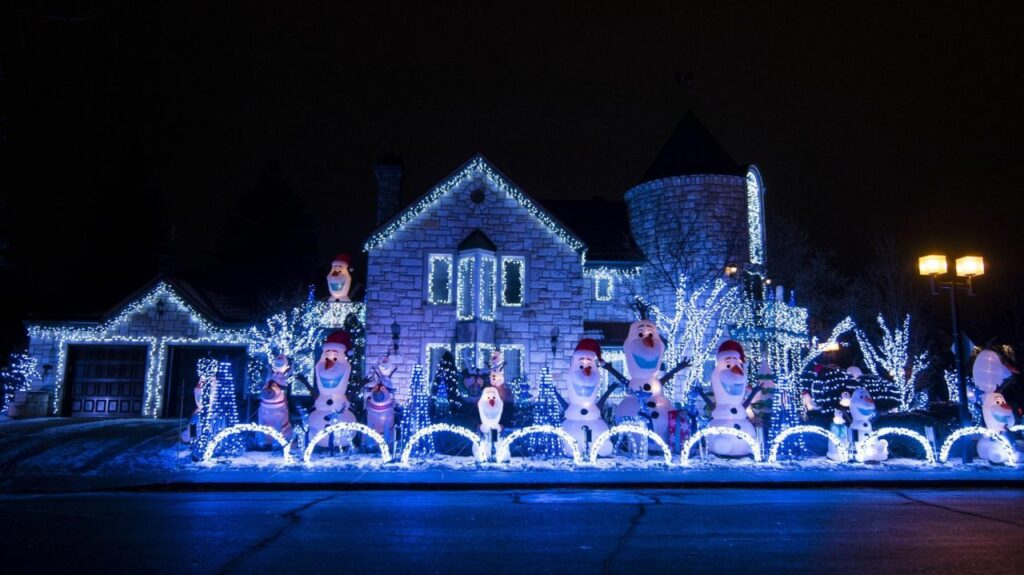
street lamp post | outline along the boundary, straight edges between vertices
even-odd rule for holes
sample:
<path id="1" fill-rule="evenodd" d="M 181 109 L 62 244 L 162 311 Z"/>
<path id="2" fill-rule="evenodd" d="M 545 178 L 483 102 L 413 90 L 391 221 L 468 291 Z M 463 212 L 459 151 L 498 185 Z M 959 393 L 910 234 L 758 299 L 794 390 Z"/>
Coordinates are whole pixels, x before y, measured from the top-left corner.
<path id="1" fill-rule="evenodd" d="M 952 335 L 954 342 L 954 363 L 957 376 L 957 384 L 959 392 L 959 416 L 963 428 L 972 424 L 969 407 L 964 370 L 963 348 L 959 330 L 959 321 L 956 297 L 956 290 L 963 289 L 970 296 L 974 296 L 973 287 L 973 278 L 984 274 L 984 259 L 979 256 L 966 256 L 956 259 L 955 264 L 956 275 L 947 281 L 940 281 L 939 276 L 945 275 L 948 270 L 948 262 L 946 256 L 941 254 L 931 254 L 919 258 L 919 274 L 929 277 L 932 295 L 938 295 L 940 290 L 947 290 L 949 294 L 952 328 Z M 972 458 L 968 443 L 964 443 L 963 461 L 968 464 Z M 958 282 L 957 277 L 966 278 Z"/>

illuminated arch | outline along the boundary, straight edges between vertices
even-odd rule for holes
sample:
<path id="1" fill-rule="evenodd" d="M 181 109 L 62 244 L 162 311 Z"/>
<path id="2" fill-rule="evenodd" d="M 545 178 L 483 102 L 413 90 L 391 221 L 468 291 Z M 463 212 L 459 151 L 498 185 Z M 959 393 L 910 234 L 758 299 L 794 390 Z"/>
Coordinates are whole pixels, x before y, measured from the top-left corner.
<path id="1" fill-rule="evenodd" d="M 216 449 L 221 442 L 228 437 L 237 434 L 249 432 L 259 432 L 271 437 L 283 448 L 283 452 L 285 463 L 293 463 L 290 447 L 290 442 L 275 428 L 264 425 L 249 423 L 239 424 L 224 429 L 217 433 L 206 447 L 202 457 L 202 461 L 207 462 L 212 460 Z"/>
<path id="2" fill-rule="evenodd" d="M 453 433 L 461 436 L 469 440 L 473 445 L 473 453 L 478 462 L 482 462 L 485 455 L 483 452 L 482 441 L 478 435 L 467 428 L 443 423 L 438 423 L 423 428 L 418 431 L 409 438 L 401 454 L 400 463 L 403 467 L 409 466 L 409 462 L 411 458 L 414 447 L 422 438 L 441 432 Z"/>
<path id="3" fill-rule="evenodd" d="M 1007 439 L 1000 434 L 984 427 L 974 426 L 959 429 L 949 436 L 943 444 L 938 459 L 939 463 L 946 463 L 948 459 L 950 451 L 956 441 L 963 437 L 971 435 L 982 435 L 1000 444 L 1004 450 L 1008 462 L 1013 465 L 1017 464 L 1015 453 L 1013 447 Z"/>
<path id="4" fill-rule="evenodd" d="M 744 441 L 750 448 L 755 462 L 762 462 L 761 450 L 755 438 L 745 432 L 729 427 L 708 427 L 698 431 L 688 439 L 681 450 L 681 454 L 680 465 L 687 465 L 690 458 L 689 453 L 693 446 L 702 439 L 709 436 L 726 435 L 730 435 Z"/>
<path id="5" fill-rule="evenodd" d="M 756 166 L 750 165 L 746 176 L 747 206 L 747 217 L 749 240 L 749 260 L 752 265 L 765 265 L 765 232 L 763 207 L 764 183 L 760 172 Z"/>
<path id="6" fill-rule="evenodd" d="M 519 429 L 499 441 L 496 447 L 496 461 L 502 462 L 510 459 L 510 449 L 513 442 L 525 436 L 536 434 L 551 434 L 560 437 L 570 448 L 572 454 L 573 464 L 578 465 L 585 463 L 576 440 L 562 428 L 560 426 L 544 425 L 533 425 Z"/>
<path id="7" fill-rule="evenodd" d="M 303 461 L 308 464 L 319 441 L 338 431 L 346 431 L 361 432 L 374 440 L 380 448 L 382 463 L 388 463 L 391 459 L 390 449 L 384 437 L 371 428 L 361 423 L 349 422 L 341 422 L 329 425 L 318 432 L 310 439 L 303 454 Z"/>
<path id="8" fill-rule="evenodd" d="M 671 450 L 667 443 L 659 435 L 648 428 L 636 425 L 626 424 L 623 424 L 614 426 L 596 437 L 591 446 L 589 454 L 589 460 L 592 465 L 597 462 L 599 450 L 603 444 L 610 439 L 613 435 L 623 433 L 631 433 L 643 435 L 652 440 L 657 444 L 662 451 L 666 466 L 672 464 L 672 455 Z"/>
<path id="9" fill-rule="evenodd" d="M 804 433 L 810 433 L 820 435 L 826 438 L 836 449 L 840 461 L 845 462 L 849 460 L 849 451 L 844 443 L 840 438 L 830 431 L 823 428 L 811 425 L 799 425 L 785 429 L 772 440 L 768 463 L 773 464 L 777 463 L 778 452 L 781 447 L 784 440 L 793 435 Z"/>
<path id="10" fill-rule="evenodd" d="M 874 442 L 886 435 L 897 435 L 907 437 L 913 439 L 922 446 L 925 452 L 926 459 L 928 463 L 934 465 L 936 462 L 935 454 L 932 446 L 928 440 L 921 434 L 909 429 L 901 428 L 881 428 L 865 435 L 858 445 L 858 451 L 860 444 L 868 445 L 866 442 Z"/>

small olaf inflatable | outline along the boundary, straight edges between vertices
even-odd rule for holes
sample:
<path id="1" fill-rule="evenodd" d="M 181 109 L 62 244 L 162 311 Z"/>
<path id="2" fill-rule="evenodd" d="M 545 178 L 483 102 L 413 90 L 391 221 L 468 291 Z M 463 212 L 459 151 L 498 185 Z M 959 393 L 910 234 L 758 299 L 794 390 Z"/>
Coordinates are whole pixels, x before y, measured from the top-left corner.
<path id="1" fill-rule="evenodd" d="M 991 350 L 982 350 L 975 359 L 972 372 L 976 388 L 986 394 L 994 392 L 1011 373 L 1003 364 L 998 354 Z"/>
<path id="2" fill-rule="evenodd" d="M 725 427 L 744 432 L 753 437 L 755 433 L 754 427 L 750 422 L 743 404 L 747 386 L 747 377 L 745 371 L 745 355 L 741 344 L 732 340 L 727 340 L 721 344 L 716 355 L 716 365 L 711 377 L 712 390 L 714 395 L 715 405 L 709 427 Z M 743 440 L 730 435 L 717 435 L 706 438 L 709 452 L 724 456 L 743 456 L 751 454 L 750 446 Z"/>
<path id="3" fill-rule="evenodd" d="M 349 302 L 349 292 L 351 285 L 350 265 L 351 259 L 347 253 L 342 253 L 335 257 L 331 265 L 331 270 L 327 276 L 328 290 L 330 295 L 329 302 Z"/>
<path id="4" fill-rule="evenodd" d="M 364 388 L 364 404 L 366 408 L 367 425 L 382 435 L 387 443 L 391 444 L 393 440 L 395 421 L 394 409 L 395 405 L 394 389 L 391 383 L 391 377 L 397 367 L 390 362 L 390 356 L 385 354 L 374 369 L 377 381 L 374 385 Z"/>
<path id="5" fill-rule="evenodd" d="M 202 387 L 203 381 L 201 378 L 194 388 L 193 393 L 196 406 L 189 419 L 189 425 L 181 432 L 180 439 L 182 443 L 190 443 L 194 438 L 192 432 L 192 428 L 198 430 L 202 405 L 202 398 L 203 392 Z"/>
<path id="6" fill-rule="evenodd" d="M 591 441 L 595 440 L 602 433 L 608 430 L 608 426 L 601 418 L 601 410 L 598 404 L 601 378 L 598 367 L 601 357 L 601 348 L 596 340 L 587 338 L 579 341 L 571 358 L 569 370 L 566 378 L 568 386 L 566 390 L 568 405 L 564 413 L 563 429 L 576 440 L 581 450 L 587 447 L 585 427 L 590 430 Z M 612 454 L 612 441 L 605 441 L 599 449 L 599 455 L 606 457 Z M 564 446 L 567 455 L 571 455 L 568 448 Z"/>
<path id="7" fill-rule="evenodd" d="M 260 406 L 258 410 L 258 423 L 273 428 L 279 432 L 289 441 L 292 437 L 292 430 L 286 394 L 281 385 L 275 379 L 270 379 L 260 392 Z M 257 433 L 255 442 L 262 447 L 274 446 L 276 442 L 268 435 Z"/>
<path id="8" fill-rule="evenodd" d="M 503 403 L 497 389 L 492 387 L 485 387 L 477 404 L 481 422 L 479 427 L 480 431 L 489 436 L 492 430 L 500 432 L 502 428 L 500 421 L 503 408 Z"/>
<path id="9" fill-rule="evenodd" d="M 873 399 L 865 388 L 857 388 L 850 397 L 850 411 L 852 420 L 851 431 L 855 432 L 852 437 L 856 440 L 856 461 L 861 462 L 878 462 L 885 461 L 888 457 L 888 442 L 883 439 L 868 443 L 863 441 L 866 435 L 873 431 L 871 420 L 875 415 L 877 410 Z"/>
<path id="10" fill-rule="evenodd" d="M 842 411 L 836 408 L 829 429 L 840 441 L 843 445 L 849 445 L 849 429 Z M 829 440 L 826 454 L 828 458 L 837 461 L 841 459 L 835 445 Z"/>
<path id="11" fill-rule="evenodd" d="M 652 430 L 668 442 L 668 414 L 672 409 L 672 405 L 664 395 L 662 384 L 657 376 L 661 366 L 665 346 L 658 333 L 656 325 L 652 321 L 642 319 L 631 324 L 623 349 L 630 378 L 629 384 L 630 390 L 645 398 L 646 405 L 641 406 L 637 396 L 628 396 L 619 403 L 615 410 L 615 419 L 620 420 L 638 415 L 641 411 L 650 415 Z"/>
<path id="12" fill-rule="evenodd" d="M 985 427 L 996 433 L 1003 433 L 1007 427 L 1012 426 L 1014 422 L 1013 412 L 1007 404 L 1003 395 L 997 392 L 985 393 L 982 409 Z M 978 456 L 993 463 L 1001 464 L 1009 462 L 1003 447 L 996 441 L 983 436 L 978 442 L 977 446 Z"/>
<path id="13" fill-rule="evenodd" d="M 335 331 L 328 336 L 323 346 L 321 356 L 315 367 L 315 383 L 319 394 L 314 403 L 314 408 L 309 417 L 309 426 L 312 433 L 318 433 L 333 421 L 344 422 L 355 422 L 356 418 L 350 410 L 346 396 L 351 370 L 346 354 L 352 346 L 350 335 L 344 331 Z M 341 434 L 340 446 L 345 447 L 350 444 L 351 434 Z M 325 437 L 317 444 L 323 447 L 329 446 L 329 438 Z"/>
<path id="14" fill-rule="evenodd" d="M 505 363 L 500 350 L 495 349 L 491 352 L 489 377 L 490 385 L 496 389 L 503 402 L 508 403 L 511 399 L 511 391 L 505 384 L 505 372 L 504 374 Z"/>

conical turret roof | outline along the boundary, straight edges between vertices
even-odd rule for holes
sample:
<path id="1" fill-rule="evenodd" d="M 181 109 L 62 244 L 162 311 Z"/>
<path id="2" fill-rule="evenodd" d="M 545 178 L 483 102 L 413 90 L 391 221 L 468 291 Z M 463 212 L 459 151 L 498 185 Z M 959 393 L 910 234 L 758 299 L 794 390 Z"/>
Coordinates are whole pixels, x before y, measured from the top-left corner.
<path id="1" fill-rule="evenodd" d="M 721 145 L 692 111 L 687 111 L 665 143 L 644 175 L 642 182 L 652 181 L 668 177 L 701 174 L 726 175 L 743 175 L 747 172 L 744 167 L 737 165 Z"/>

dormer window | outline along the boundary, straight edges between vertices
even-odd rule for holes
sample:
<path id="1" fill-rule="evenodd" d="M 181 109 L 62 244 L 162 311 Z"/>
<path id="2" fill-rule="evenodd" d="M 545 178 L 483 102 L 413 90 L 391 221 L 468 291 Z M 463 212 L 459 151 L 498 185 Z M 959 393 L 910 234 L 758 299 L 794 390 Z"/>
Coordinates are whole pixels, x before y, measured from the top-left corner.
<path id="1" fill-rule="evenodd" d="M 458 246 L 457 315 L 459 320 L 472 320 L 477 319 L 491 321 L 495 320 L 495 313 L 497 289 L 497 259 L 495 255 L 496 247 L 486 235 L 479 230 L 475 230 Z"/>

